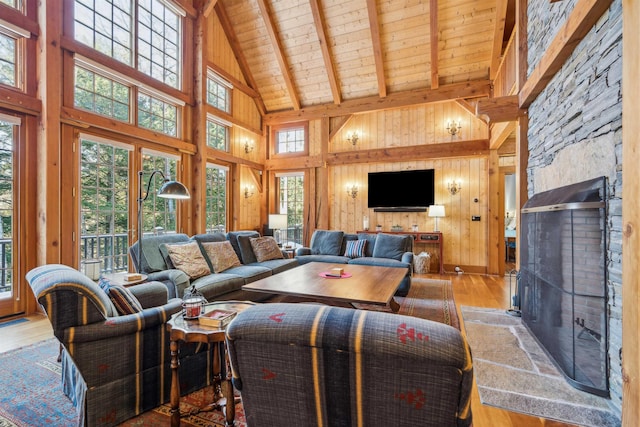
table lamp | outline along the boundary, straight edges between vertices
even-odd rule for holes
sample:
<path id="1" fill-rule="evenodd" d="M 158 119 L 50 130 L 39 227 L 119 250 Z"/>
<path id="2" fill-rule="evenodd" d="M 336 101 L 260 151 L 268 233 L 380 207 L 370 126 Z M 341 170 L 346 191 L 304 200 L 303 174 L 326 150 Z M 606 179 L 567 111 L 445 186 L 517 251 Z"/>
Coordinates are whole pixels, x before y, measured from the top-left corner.
<path id="1" fill-rule="evenodd" d="M 138 196 L 137 200 L 138 208 L 138 226 L 137 235 L 138 239 L 137 256 L 137 272 L 142 274 L 142 265 L 141 261 L 142 251 L 143 224 L 142 209 L 143 202 L 148 198 L 151 184 L 155 175 L 158 174 L 162 176 L 164 183 L 158 191 L 157 196 L 161 198 L 172 199 L 189 199 L 190 195 L 188 189 L 180 182 L 167 179 L 161 170 L 153 170 L 146 185 L 146 192 L 143 198 L 142 187 L 143 171 L 138 171 Z"/>
<path id="2" fill-rule="evenodd" d="M 288 220 L 286 214 L 269 214 L 268 221 L 268 227 L 274 231 L 274 237 L 279 246 L 282 244 L 280 238 L 280 229 L 287 229 L 288 225 Z"/>
<path id="3" fill-rule="evenodd" d="M 428 211 L 428 216 L 430 217 L 434 217 L 435 219 L 435 227 L 434 232 L 438 232 L 438 218 L 441 217 L 445 217 L 445 209 L 444 205 L 430 205 Z"/>

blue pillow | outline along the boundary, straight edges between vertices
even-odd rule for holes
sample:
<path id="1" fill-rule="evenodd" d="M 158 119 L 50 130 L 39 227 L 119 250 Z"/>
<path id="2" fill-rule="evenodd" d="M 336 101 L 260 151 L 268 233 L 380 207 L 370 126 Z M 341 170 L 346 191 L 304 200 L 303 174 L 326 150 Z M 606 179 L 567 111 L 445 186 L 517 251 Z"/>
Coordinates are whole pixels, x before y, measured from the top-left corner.
<path id="1" fill-rule="evenodd" d="M 377 234 L 375 246 L 373 252 L 373 257 L 394 259 L 400 261 L 402 260 L 402 256 L 406 251 L 406 240 L 412 238 L 411 236 L 403 235 L 394 235 L 382 233 Z"/>
<path id="2" fill-rule="evenodd" d="M 315 230 L 311 240 L 311 253 L 315 255 L 334 255 L 338 256 L 341 255 L 342 244 L 344 232 L 342 231 Z"/>

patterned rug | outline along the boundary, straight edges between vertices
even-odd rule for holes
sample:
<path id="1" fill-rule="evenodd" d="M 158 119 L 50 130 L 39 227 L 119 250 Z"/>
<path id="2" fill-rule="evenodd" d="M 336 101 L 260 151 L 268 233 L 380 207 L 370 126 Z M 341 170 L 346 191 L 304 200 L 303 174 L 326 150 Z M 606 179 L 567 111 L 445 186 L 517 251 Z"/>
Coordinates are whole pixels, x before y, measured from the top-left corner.
<path id="1" fill-rule="evenodd" d="M 0 427 L 26 427 L 50 425 L 59 427 L 74 426 L 76 422 L 75 409 L 70 401 L 62 392 L 60 377 L 60 364 L 56 361 L 59 347 L 56 339 L 50 339 L 30 346 L 0 354 L 0 366 L 6 367 L 0 370 Z M 414 278 L 408 297 L 398 297 L 397 301 L 401 306 L 399 313 L 429 319 L 460 328 L 460 324 L 456 311 L 452 288 L 450 281 Z M 167 404 L 125 422 L 121 426 L 168 426 L 170 420 L 169 405 Z M 224 415 L 216 410 L 185 416 L 181 419 L 181 426 L 224 426 Z M 190 413 L 212 401 L 212 388 L 207 387 L 180 399 L 181 413 Z M 242 403 L 237 403 L 235 427 L 246 427 Z M 379 306 L 368 307 L 362 307 L 380 310 Z"/>
<path id="2" fill-rule="evenodd" d="M 581 426 L 606 427 L 615 427 L 620 426 L 619 418 L 609 410 L 608 399 L 577 390 L 568 384 L 566 380 L 526 328 L 519 317 L 510 316 L 503 310 L 461 306 L 461 311 L 468 340 L 472 351 L 475 377 L 482 404 Z"/>

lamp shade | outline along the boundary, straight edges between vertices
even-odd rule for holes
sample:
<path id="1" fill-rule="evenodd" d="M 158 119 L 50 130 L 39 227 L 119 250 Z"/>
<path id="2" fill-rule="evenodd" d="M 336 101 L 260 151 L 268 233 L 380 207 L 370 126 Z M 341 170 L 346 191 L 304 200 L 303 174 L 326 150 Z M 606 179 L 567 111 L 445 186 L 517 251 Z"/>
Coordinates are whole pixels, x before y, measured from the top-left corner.
<path id="1" fill-rule="evenodd" d="M 268 223 L 268 227 L 275 230 L 286 229 L 288 226 L 287 215 L 285 214 L 269 214 Z"/>
<path id="2" fill-rule="evenodd" d="M 190 199 L 190 194 L 187 188 L 181 183 L 177 181 L 172 181 L 166 180 L 162 186 L 158 191 L 157 196 L 162 198 L 171 199 Z"/>
<path id="3" fill-rule="evenodd" d="M 430 205 L 428 211 L 428 216 L 431 217 L 445 217 L 445 209 L 444 205 Z"/>

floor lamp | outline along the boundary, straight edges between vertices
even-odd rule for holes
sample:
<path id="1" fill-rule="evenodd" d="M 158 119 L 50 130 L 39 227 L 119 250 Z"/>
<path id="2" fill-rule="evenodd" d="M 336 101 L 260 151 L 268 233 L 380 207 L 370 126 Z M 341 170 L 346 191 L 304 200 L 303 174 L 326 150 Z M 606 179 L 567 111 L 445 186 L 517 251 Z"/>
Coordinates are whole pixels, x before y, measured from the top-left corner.
<path id="1" fill-rule="evenodd" d="M 445 217 L 445 209 L 444 205 L 430 205 L 428 211 L 428 216 L 430 217 L 434 217 L 435 219 L 435 227 L 434 232 L 438 232 L 438 218 L 441 217 Z"/>
<path id="2" fill-rule="evenodd" d="M 137 241 L 138 245 L 137 250 L 137 260 L 138 264 L 137 269 L 137 273 L 142 273 L 142 266 L 141 262 L 142 250 L 143 227 L 142 208 L 143 202 L 148 199 L 151 184 L 155 175 L 158 174 L 162 176 L 164 183 L 158 191 L 157 196 L 162 198 L 171 199 L 189 199 L 190 195 L 188 190 L 181 182 L 168 180 L 161 170 L 153 170 L 146 185 L 146 191 L 144 197 L 142 191 L 143 171 L 138 171 L 138 196 L 137 200 L 138 210 L 138 220 Z"/>

